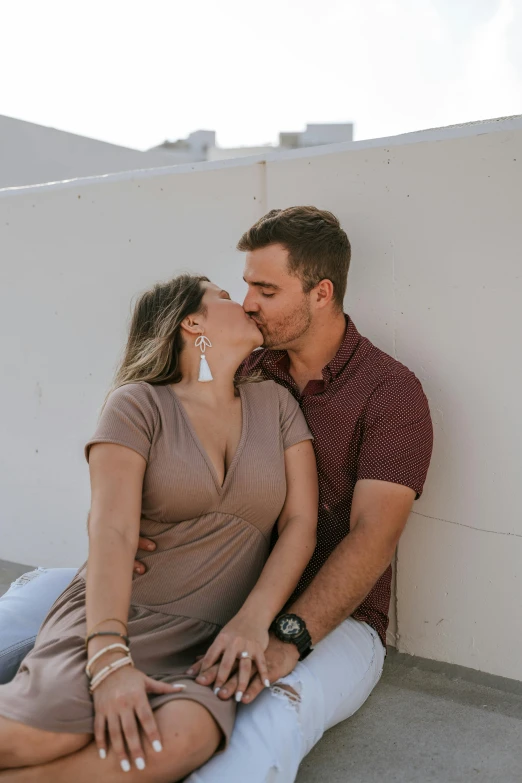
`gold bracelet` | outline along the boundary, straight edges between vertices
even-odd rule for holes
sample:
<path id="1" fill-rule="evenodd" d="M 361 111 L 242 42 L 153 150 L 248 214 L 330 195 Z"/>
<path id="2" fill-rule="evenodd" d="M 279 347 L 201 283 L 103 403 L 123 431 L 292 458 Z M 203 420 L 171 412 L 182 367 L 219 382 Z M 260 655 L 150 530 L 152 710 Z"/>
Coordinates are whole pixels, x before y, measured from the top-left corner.
<path id="1" fill-rule="evenodd" d="M 100 631 L 89 634 L 85 641 L 85 646 L 87 650 L 88 645 L 91 640 L 96 637 L 106 637 L 106 636 L 122 638 L 125 642 L 128 647 L 130 643 L 129 637 L 119 632 L 113 631 Z"/>
<path id="2" fill-rule="evenodd" d="M 124 622 L 118 618 L 109 618 L 102 620 L 95 624 L 95 625 L 86 635 L 88 636 L 93 633 L 93 632 L 97 627 L 103 623 L 113 621 L 120 623 L 125 629 L 125 630 L 127 634 L 128 625 Z"/>

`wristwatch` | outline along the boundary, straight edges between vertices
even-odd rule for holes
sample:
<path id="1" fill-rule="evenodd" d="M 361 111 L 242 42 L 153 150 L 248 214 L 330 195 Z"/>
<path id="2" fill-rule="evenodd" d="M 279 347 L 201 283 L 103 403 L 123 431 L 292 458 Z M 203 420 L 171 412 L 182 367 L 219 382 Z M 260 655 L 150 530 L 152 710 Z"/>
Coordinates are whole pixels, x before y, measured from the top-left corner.
<path id="1" fill-rule="evenodd" d="M 302 618 L 295 614 L 289 613 L 284 613 L 275 619 L 271 626 L 271 629 L 277 638 L 283 642 L 295 644 L 299 653 L 299 660 L 302 661 L 312 652 L 311 637 Z"/>

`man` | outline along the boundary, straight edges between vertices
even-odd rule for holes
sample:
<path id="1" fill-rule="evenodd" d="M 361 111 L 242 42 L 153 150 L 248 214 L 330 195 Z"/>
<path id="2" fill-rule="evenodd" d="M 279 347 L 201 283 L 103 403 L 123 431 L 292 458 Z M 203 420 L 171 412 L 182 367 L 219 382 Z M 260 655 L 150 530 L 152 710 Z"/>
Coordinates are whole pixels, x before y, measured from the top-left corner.
<path id="1" fill-rule="evenodd" d="M 329 727 L 351 715 L 363 704 L 380 678 L 385 652 L 393 554 L 414 500 L 422 491 L 431 455 L 432 429 L 428 405 L 418 380 L 409 370 L 361 337 L 351 319 L 342 312 L 350 257 L 350 243 L 333 214 L 310 207 L 294 207 L 270 212 L 241 237 L 237 248 L 247 253 L 244 276 L 249 289 L 243 306 L 264 333 L 264 349 L 254 353 L 239 370 L 243 375 L 257 371 L 285 386 L 298 399 L 315 439 L 320 489 L 317 548 L 289 604 L 274 625 L 266 655 L 272 689 L 264 689 L 256 674 L 243 695 L 230 747 L 188 778 L 191 783 L 293 781 L 303 758 Z M 67 758 L 49 766 L 49 775 L 57 782 L 67 779 Z M 220 698 L 228 698 L 235 688 L 234 677 L 230 683 L 217 682 Z M 61 582 L 53 595 L 38 607 L 41 619 L 62 587 Z M 214 680 L 195 662 L 192 668 L 202 683 Z M 141 546 L 148 550 L 155 544 L 141 540 Z M 16 588 L 20 606 L 24 587 Z M 26 628 L 26 636 L 35 635 L 35 628 Z M 136 570 L 142 574 L 145 567 L 136 563 Z"/>

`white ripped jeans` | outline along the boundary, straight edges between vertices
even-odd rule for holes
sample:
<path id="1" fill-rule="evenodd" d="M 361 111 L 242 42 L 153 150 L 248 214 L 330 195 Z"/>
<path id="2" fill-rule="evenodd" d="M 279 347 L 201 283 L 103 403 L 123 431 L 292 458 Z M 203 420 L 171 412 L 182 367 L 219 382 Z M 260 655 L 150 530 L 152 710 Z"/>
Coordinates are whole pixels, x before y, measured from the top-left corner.
<path id="1" fill-rule="evenodd" d="M 327 730 L 355 713 L 367 699 L 381 676 L 385 652 L 377 633 L 368 625 L 349 618 L 317 645 L 311 655 L 280 683 L 290 685 L 300 697 L 296 699 L 275 685 L 261 693 L 253 704 L 240 706 L 230 745 L 225 752 L 216 756 L 187 779 L 186 783 L 290 783 L 295 780 L 300 763 Z M 52 604 L 75 575 L 77 569 L 39 569 L 19 578 L 0 600 L 0 683 L 10 681 L 26 653 L 32 648 L 39 627 Z"/>
<path id="2" fill-rule="evenodd" d="M 366 624 L 349 618 L 319 643 L 312 654 L 279 683 L 292 687 L 299 696 L 298 700 L 276 685 L 262 692 L 252 705 L 240 705 L 230 744 L 225 752 L 216 756 L 186 779 L 186 783 L 259 783 L 290 783 L 295 780 L 300 763 L 327 730 L 355 713 L 367 699 L 381 676 L 385 655 L 383 646 L 376 632 Z"/>

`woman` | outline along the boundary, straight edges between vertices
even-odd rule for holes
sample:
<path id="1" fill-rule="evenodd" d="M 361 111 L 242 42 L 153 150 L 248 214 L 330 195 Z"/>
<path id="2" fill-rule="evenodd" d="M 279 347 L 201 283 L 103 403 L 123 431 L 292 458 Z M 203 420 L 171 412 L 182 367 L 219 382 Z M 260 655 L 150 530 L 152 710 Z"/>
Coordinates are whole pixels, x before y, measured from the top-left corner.
<path id="1" fill-rule="evenodd" d="M 76 764 L 75 780 L 112 780 L 124 770 L 144 781 L 180 780 L 226 745 L 232 731 L 236 705 L 249 681 L 253 659 L 268 688 L 265 658 L 269 626 L 289 598 L 314 549 L 317 517 L 317 478 L 310 433 L 296 400 L 283 388 L 270 381 L 235 385 L 234 376 L 241 361 L 263 342 L 260 332 L 238 303 L 206 278 L 183 275 L 144 294 L 135 307 L 124 359 L 92 440 L 86 446 L 92 488 L 89 559 L 49 612 L 33 649 L 12 682 L 0 687 L 0 767 L 0 780 L 27 780 L 31 770 L 49 762 L 49 779 L 60 779 L 60 763 Z M 222 660 L 214 689 L 199 684 L 185 672 L 196 657 L 209 651 L 207 665 Z M 132 581 L 132 568 L 142 519 L 142 533 L 155 539 L 158 548 L 146 557 L 148 573 Z M 241 676 L 235 700 L 222 700 L 214 693 L 236 664 Z M 277 519 L 279 537 L 269 557 L 269 540 Z M 75 752 L 76 762 L 63 758 Z"/>

